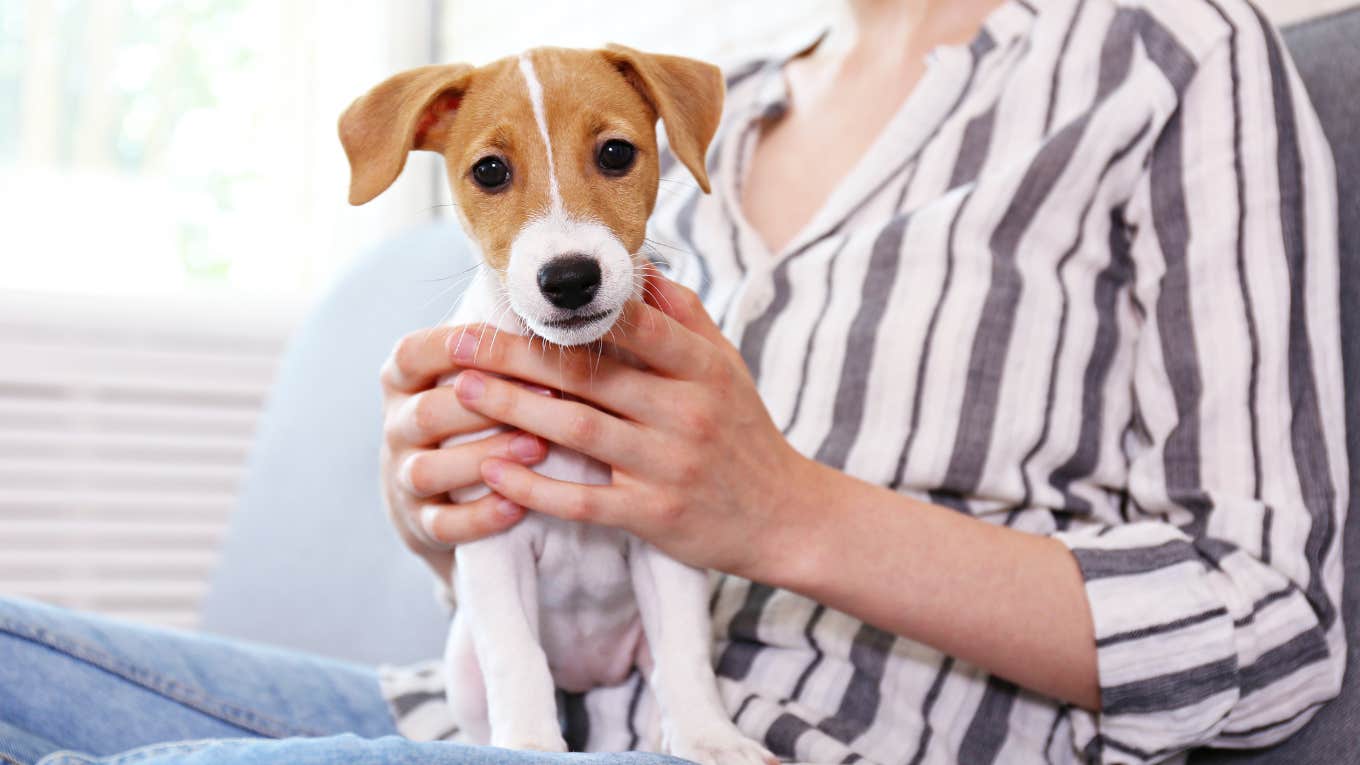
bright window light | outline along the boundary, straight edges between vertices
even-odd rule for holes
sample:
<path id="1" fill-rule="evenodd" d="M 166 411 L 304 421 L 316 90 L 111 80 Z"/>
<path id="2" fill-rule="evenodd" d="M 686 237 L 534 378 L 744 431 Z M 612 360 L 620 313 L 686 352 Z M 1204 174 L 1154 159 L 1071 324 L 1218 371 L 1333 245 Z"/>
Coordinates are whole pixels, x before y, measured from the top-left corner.
<path id="1" fill-rule="evenodd" d="M 363 209 L 346 206 L 347 166 L 335 135 L 335 120 L 349 101 L 391 73 L 435 60 L 482 62 L 538 44 L 593 46 L 609 41 L 730 62 L 809 32 L 818 12 L 836 0 L 644 0 L 623 5 L 599 0 L 443 0 L 339 3 L 302 0 L 0 0 L 0 266 L 0 290 L 116 295 L 256 293 L 302 298 L 330 279 L 350 256 L 403 228 L 437 217 L 449 196 L 437 157 L 415 156 L 394 188 Z"/>
<path id="2" fill-rule="evenodd" d="M 422 3 L 364 3 L 343 13 L 332 3 L 301 0 L 0 0 L 0 220 L 0 289 L 118 295 L 150 295 L 237 292 L 303 296 L 327 280 L 348 256 L 400 228 L 431 218 L 429 181 L 410 183 L 388 203 L 357 211 L 344 204 L 348 170 L 333 127 L 340 112 L 363 89 L 395 70 L 428 62 L 430 6 Z"/>

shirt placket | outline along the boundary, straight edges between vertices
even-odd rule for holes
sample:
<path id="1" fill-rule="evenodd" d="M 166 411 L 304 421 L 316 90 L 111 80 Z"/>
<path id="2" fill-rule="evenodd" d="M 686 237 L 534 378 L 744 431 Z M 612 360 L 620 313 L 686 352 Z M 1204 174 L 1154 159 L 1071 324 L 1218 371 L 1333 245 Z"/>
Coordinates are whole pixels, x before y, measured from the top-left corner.
<path id="1" fill-rule="evenodd" d="M 764 312 L 772 302 L 774 294 L 772 275 L 776 259 L 746 220 L 741 207 L 741 183 L 744 177 L 746 165 L 763 124 L 782 115 L 787 105 L 787 93 L 783 83 L 782 69 L 787 60 L 781 60 L 766 71 L 757 99 L 744 110 L 742 118 L 734 127 L 736 139 L 728 145 L 720 166 L 726 169 L 719 187 L 720 203 L 734 228 L 733 257 L 744 265 L 744 272 L 729 300 L 722 327 L 729 338 L 738 343 L 742 331 L 752 318 Z"/>

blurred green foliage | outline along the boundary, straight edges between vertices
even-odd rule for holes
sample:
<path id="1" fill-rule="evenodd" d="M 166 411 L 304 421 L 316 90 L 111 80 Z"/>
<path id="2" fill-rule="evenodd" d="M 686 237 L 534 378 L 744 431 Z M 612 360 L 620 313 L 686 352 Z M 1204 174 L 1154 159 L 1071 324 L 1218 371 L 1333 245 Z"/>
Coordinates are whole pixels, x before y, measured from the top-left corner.
<path id="1" fill-rule="evenodd" d="M 156 199 L 171 198 L 165 219 L 172 222 L 180 261 L 191 280 L 222 281 L 230 270 L 230 248 L 223 248 L 210 229 L 230 218 L 244 185 L 259 181 L 258 172 L 220 160 L 236 152 L 219 144 L 225 127 L 254 119 L 254 114 L 241 114 L 241 92 L 268 74 L 262 71 L 249 11 L 260 3 L 247 0 L 0 0 L 0 165 L 77 173 L 90 172 L 131 176 L 167 191 Z"/>

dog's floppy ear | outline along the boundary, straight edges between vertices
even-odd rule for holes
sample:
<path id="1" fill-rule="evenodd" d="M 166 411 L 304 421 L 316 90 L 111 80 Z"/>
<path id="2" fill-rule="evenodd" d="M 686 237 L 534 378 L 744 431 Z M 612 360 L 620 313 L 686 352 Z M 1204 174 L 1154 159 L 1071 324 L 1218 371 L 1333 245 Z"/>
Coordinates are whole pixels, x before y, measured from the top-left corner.
<path id="1" fill-rule="evenodd" d="M 450 124 L 475 67 L 464 64 L 427 66 L 405 71 L 386 80 L 356 100 L 339 118 L 339 135 L 351 168 L 349 203 L 356 205 L 365 204 L 388 188 L 401 172 L 409 151 L 419 149 L 443 152 Z"/>
<path id="2" fill-rule="evenodd" d="M 707 150 L 721 120 L 725 85 L 721 70 L 711 64 L 683 57 L 645 53 L 624 46 L 610 44 L 602 51 L 607 60 L 617 68 L 651 105 L 664 124 L 671 151 L 689 169 L 704 192 L 710 191 L 705 161 Z"/>

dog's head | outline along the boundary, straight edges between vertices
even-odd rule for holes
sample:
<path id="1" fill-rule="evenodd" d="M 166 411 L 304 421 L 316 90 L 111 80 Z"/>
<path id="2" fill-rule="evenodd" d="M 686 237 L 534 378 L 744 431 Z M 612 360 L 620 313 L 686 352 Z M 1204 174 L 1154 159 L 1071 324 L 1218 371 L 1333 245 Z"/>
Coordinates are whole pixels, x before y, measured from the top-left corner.
<path id="1" fill-rule="evenodd" d="M 724 85 L 718 68 L 692 59 L 643 53 L 618 45 L 601 50 L 537 49 L 478 68 L 467 65 L 427 66 L 395 75 L 356 100 L 341 116 L 338 130 L 351 166 L 350 203 L 358 205 L 375 198 L 399 176 L 409 150 L 429 150 L 443 154 L 461 223 L 504 288 L 512 309 L 535 334 L 560 345 L 580 345 L 602 338 L 640 287 L 639 257 L 659 184 L 655 121 L 663 121 L 672 152 L 687 167 L 705 192 L 709 190 L 704 158 L 721 116 Z"/>

